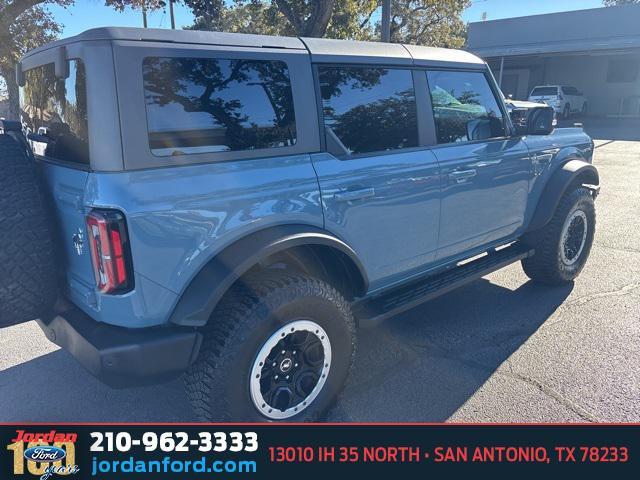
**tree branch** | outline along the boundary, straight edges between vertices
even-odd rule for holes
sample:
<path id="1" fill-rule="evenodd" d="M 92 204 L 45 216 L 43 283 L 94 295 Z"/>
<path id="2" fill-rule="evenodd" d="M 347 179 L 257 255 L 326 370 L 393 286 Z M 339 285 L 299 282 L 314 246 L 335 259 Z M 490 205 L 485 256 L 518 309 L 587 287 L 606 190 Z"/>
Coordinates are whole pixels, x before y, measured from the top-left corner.
<path id="1" fill-rule="evenodd" d="M 15 0 L 10 3 L 0 10 L 0 25 L 8 27 L 10 25 L 24 12 L 38 4 L 43 2 L 43 0 Z"/>
<path id="2" fill-rule="evenodd" d="M 294 11 L 291 5 L 285 0 L 274 0 L 279 9 L 287 19 L 293 26 L 298 34 L 302 36 L 305 27 L 304 20 L 299 17 Z"/>

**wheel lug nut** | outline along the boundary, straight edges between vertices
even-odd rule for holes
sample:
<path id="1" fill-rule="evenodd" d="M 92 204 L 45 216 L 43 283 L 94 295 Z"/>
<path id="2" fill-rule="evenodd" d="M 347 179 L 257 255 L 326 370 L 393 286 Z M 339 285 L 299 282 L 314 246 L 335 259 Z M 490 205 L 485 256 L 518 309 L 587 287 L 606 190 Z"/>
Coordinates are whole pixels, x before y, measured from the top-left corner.
<path id="1" fill-rule="evenodd" d="M 290 380 L 288 379 L 290 378 L 288 374 L 285 378 L 286 380 Z"/>
<path id="2" fill-rule="evenodd" d="M 298 365 L 300 364 L 296 363 L 295 362 L 294 367 L 298 367 Z"/>
<path id="3" fill-rule="evenodd" d="M 272 365 L 272 367 L 276 367 L 277 363 L 276 365 L 276 362 L 273 362 Z"/>
<path id="4" fill-rule="evenodd" d="M 295 349 L 292 353 L 294 356 L 296 353 Z"/>
<path id="5" fill-rule="evenodd" d="M 274 378 L 276 380 L 278 380 L 279 376 L 277 375 L 275 375 Z"/>

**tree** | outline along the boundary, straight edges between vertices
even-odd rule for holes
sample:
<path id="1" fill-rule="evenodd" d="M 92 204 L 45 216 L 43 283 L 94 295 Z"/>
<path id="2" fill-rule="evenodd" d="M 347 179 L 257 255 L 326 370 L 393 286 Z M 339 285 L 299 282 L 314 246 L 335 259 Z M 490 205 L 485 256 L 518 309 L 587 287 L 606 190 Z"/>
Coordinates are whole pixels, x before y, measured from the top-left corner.
<path id="1" fill-rule="evenodd" d="M 462 13 L 470 4 L 470 0 L 393 0 L 391 8 L 391 41 L 394 42 L 452 48 L 461 48 L 464 44 L 466 36 L 466 26 L 461 17 Z M 376 30 L 380 31 L 380 25 L 377 25 Z"/>
<path id="2" fill-rule="evenodd" d="M 219 31 L 224 29 L 222 22 L 222 15 L 225 8 L 225 4 L 224 0 L 184 0 L 185 5 L 191 9 L 195 19 L 193 29 Z"/>
<path id="3" fill-rule="evenodd" d="M 15 65 L 24 54 L 37 47 L 56 39 L 62 28 L 55 20 L 46 8 L 47 5 L 60 5 L 66 7 L 73 4 L 75 0 L 0 0 L 0 76 L 4 81 L 9 103 L 9 118 L 19 119 L 19 105 L 18 101 L 19 91 L 15 76 Z M 122 10 L 126 7 L 138 8 L 144 4 L 148 10 L 163 8 L 167 3 L 163 0 L 105 0 L 105 5 L 113 7 L 118 10 Z"/>
<path id="4" fill-rule="evenodd" d="M 634 4 L 640 4 L 640 0 L 603 0 L 603 4 L 608 7 L 611 6 L 627 5 Z"/>
<path id="5" fill-rule="evenodd" d="M 378 0 L 236 0 L 232 3 L 201 0 L 196 2 L 185 0 L 185 4 L 222 4 L 197 19 L 194 29 L 210 29 L 207 25 L 216 25 L 216 30 L 246 33 L 337 38 L 363 40 L 378 40 L 380 36 L 380 21 L 373 21 L 382 3 Z M 458 48 L 464 44 L 466 27 L 461 17 L 462 12 L 470 4 L 470 0 L 394 0 L 392 4 L 391 41 Z M 211 19 L 205 20 L 211 14 Z"/>
<path id="6" fill-rule="evenodd" d="M 51 15 L 41 4 L 43 0 L 14 0 L 10 2 L 6 0 L 0 0 L 0 75 L 4 80 L 9 102 L 9 118 L 15 119 L 19 117 L 18 94 L 18 87 L 15 76 L 15 66 L 20 57 L 30 50 L 55 39 L 62 29 Z M 54 3 L 65 6 L 70 4 L 73 0 L 56 0 L 48 3 Z"/>
<path id="7" fill-rule="evenodd" d="M 208 25 L 216 25 L 215 30 L 244 33 L 317 37 L 367 39 L 372 37 L 373 29 L 369 22 L 377 7 L 377 0 L 235 0 L 231 5 L 223 1 L 185 0 L 185 4 L 192 8 L 196 21 L 192 29 L 210 29 Z M 194 8 L 194 4 L 209 4 L 221 4 L 216 8 Z"/>

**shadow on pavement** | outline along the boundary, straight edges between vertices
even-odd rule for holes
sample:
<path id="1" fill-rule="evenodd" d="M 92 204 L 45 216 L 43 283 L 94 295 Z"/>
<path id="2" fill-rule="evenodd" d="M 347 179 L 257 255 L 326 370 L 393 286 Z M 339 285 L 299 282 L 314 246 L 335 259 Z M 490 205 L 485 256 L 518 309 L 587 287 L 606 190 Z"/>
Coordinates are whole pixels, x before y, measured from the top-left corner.
<path id="1" fill-rule="evenodd" d="M 376 328 L 361 332 L 356 370 L 346 392 L 344 401 L 331 413 L 330 419 L 337 421 L 445 421 L 460 408 L 523 343 L 544 323 L 571 292 L 574 284 L 552 289 L 529 281 L 513 291 L 483 279 L 395 318 Z"/>
<path id="2" fill-rule="evenodd" d="M 342 399 L 327 419 L 333 421 L 445 421 L 478 390 L 504 361 L 530 337 L 568 296 L 573 287 L 549 288 L 529 282 L 511 290 L 482 279 L 390 320 L 377 327 L 360 330 L 358 354 L 355 371 Z M 66 352 L 59 350 L 0 372 L 0 421 L 195 421 L 180 380 L 156 386 L 121 390 L 111 389 L 92 377 Z"/>
<path id="3" fill-rule="evenodd" d="M 83 369 L 70 354 L 61 349 L 0 372 L 0 421 L 44 421 L 53 422 L 76 421 L 142 422 L 147 421 L 170 421 L 183 422 L 196 421 L 183 391 L 182 384 L 179 380 L 156 386 L 117 390 L 104 385 Z"/>

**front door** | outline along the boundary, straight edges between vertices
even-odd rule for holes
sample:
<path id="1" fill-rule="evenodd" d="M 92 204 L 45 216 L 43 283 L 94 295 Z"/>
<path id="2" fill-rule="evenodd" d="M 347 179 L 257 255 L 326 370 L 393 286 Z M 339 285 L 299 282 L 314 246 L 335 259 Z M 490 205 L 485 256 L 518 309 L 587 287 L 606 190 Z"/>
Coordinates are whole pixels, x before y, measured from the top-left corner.
<path id="1" fill-rule="evenodd" d="M 327 152 L 311 155 L 320 185 L 326 228 L 347 242 L 357 253 L 366 268 L 372 291 L 401 279 L 411 272 L 419 270 L 435 259 L 440 209 L 438 163 L 430 149 L 419 147 L 417 112 L 412 69 L 338 65 L 319 65 L 318 74 L 322 98 Z"/>
<path id="2" fill-rule="evenodd" d="M 509 137 L 505 117 L 489 78 L 485 72 L 471 71 L 429 70 L 427 74 L 432 103 L 438 145 L 433 149 L 441 169 L 441 219 L 437 258 L 441 261 L 465 255 L 504 239 L 510 239 L 523 225 L 530 180 L 532 175 L 531 162 L 527 146 L 519 137 Z"/>

